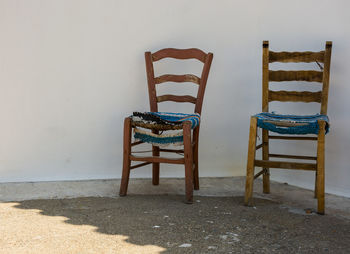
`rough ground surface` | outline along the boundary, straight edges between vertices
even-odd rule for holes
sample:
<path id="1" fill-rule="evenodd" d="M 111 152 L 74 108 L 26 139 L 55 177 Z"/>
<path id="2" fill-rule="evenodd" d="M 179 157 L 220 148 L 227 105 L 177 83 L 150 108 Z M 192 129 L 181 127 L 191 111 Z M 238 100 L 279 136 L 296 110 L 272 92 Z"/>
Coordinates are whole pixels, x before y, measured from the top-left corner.
<path id="1" fill-rule="evenodd" d="M 54 253 L 161 253 L 350 253 L 350 220 L 345 216 L 307 214 L 301 207 L 291 207 L 280 201 L 256 198 L 254 207 L 243 207 L 243 197 L 196 197 L 193 205 L 183 204 L 183 196 L 175 195 L 130 195 L 123 198 L 83 198 L 52 200 L 37 200 L 0 203 L 0 253 Z M 305 191 L 309 196 L 310 192 Z"/>

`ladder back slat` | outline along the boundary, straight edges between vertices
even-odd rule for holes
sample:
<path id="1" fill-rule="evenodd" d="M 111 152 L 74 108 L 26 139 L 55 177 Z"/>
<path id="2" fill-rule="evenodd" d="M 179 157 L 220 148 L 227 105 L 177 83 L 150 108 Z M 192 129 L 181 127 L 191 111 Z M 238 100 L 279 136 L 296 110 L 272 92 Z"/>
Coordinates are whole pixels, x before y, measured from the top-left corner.
<path id="1" fill-rule="evenodd" d="M 312 163 L 305 163 L 293 162 L 277 161 L 259 160 L 255 160 L 255 166 L 259 167 L 268 168 L 279 168 L 290 169 L 309 170 L 316 170 L 316 164 Z"/>
<path id="2" fill-rule="evenodd" d="M 158 61 L 164 58 L 186 59 L 196 59 L 204 63 L 206 59 L 207 54 L 202 51 L 202 50 L 194 48 L 188 49 L 183 49 L 167 48 L 158 51 L 152 54 L 152 60 L 154 61 Z"/>
<path id="3" fill-rule="evenodd" d="M 304 91 L 300 92 L 294 91 L 273 91 L 269 90 L 269 101 L 275 101 L 288 102 L 286 101 L 293 102 L 316 102 L 320 103 L 321 101 L 322 96 L 322 92 L 312 92 Z"/>
<path id="4" fill-rule="evenodd" d="M 200 78 L 195 75 L 191 74 L 179 75 L 166 74 L 155 78 L 155 84 L 160 84 L 166 82 L 191 82 L 199 85 L 200 83 Z"/>
<path id="5" fill-rule="evenodd" d="M 323 78 L 323 72 L 317 71 L 310 71 L 312 70 L 306 71 L 282 71 L 284 70 L 272 71 L 270 69 L 269 74 L 269 81 L 279 82 L 286 81 L 297 81 L 318 82 L 322 82 Z"/>
<path id="6" fill-rule="evenodd" d="M 195 97 L 188 95 L 181 96 L 177 95 L 173 95 L 167 94 L 166 95 L 162 95 L 157 97 L 157 102 L 171 101 L 176 102 L 186 102 L 196 104 L 197 100 Z"/>
<path id="7" fill-rule="evenodd" d="M 315 52 L 306 51 L 304 52 L 288 52 L 282 51 L 284 52 L 277 52 L 269 51 L 269 61 L 270 63 L 275 62 L 304 62 L 308 63 L 317 61 L 318 62 L 324 62 L 324 55 L 325 51 Z"/>

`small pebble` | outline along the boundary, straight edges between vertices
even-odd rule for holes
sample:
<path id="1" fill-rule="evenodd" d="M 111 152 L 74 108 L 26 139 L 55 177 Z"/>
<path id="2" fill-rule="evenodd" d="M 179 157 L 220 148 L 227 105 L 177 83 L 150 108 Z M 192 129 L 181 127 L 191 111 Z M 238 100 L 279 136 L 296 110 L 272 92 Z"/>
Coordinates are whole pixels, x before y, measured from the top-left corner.
<path id="1" fill-rule="evenodd" d="M 192 247 L 192 244 L 184 243 L 185 244 L 181 244 L 179 247 L 183 248 Z"/>

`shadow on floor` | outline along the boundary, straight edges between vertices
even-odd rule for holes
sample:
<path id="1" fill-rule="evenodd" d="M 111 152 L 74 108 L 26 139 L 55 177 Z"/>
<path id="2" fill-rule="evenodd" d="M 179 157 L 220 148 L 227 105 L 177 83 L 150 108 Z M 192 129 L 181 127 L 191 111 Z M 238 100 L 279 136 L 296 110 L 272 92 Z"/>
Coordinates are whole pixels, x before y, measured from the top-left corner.
<path id="1" fill-rule="evenodd" d="M 198 197 L 192 205 L 183 204 L 183 196 L 162 195 L 157 196 L 130 195 L 122 198 L 85 198 L 50 200 L 35 200 L 19 202 L 15 207 L 19 209 L 38 209 L 40 214 L 48 216 L 63 216 L 67 218 L 66 223 L 74 225 L 88 225 L 96 227 L 97 232 L 107 235 L 120 235 L 127 236 L 126 243 L 142 246 L 155 245 L 163 248 L 162 253 L 293 253 L 347 253 L 350 248 L 350 221 L 325 215 L 321 216 L 313 213 L 309 215 L 293 212 L 280 204 L 269 200 L 255 199 L 255 207 L 243 207 L 243 197 Z"/>

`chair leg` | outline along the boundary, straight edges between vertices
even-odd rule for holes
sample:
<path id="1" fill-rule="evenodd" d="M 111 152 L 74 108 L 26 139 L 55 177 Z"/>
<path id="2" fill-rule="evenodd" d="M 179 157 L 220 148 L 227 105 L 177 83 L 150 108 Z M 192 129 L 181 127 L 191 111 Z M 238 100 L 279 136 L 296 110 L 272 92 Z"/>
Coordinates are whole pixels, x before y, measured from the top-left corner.
<path id="1" fill-rule="evenodd" d="M 159 179 L 160 163 L 157 163 L 153 162 L 152 165 L 152 184 L 155 185 L 159 185 Z M 160 151 L 158 146 L 152 146 L 152 155 L 154 156 L 158 156 L 160 155 Z M 153 133 L 157 133 L 158 135 L 158 131 L 153 131 Z"/>
<path id="2" fill-rule="evenodd" d="M 193 178 L 194 188 L 195 190 L 199 190 L 199 176 L 198 159 L 198 149 L 199 143 L 198 145 L 199 139 L 199 126 L 195 128 L 193 132 L 193 138 L 195 143 L 193 147 L 193 153 L 194 169 L 194 173 Z"/>
<path id="3" fill-rule="evenodd" d="M 256 151 L 256 146 L 257 126 L 257 120 L 255 117 L 251 117 L 250 126 L 249 142 L 248 147 L 247 171 L 246 175 L 245 198 L 244 202 L 246 204 L 244 205 L 249 205 L 251 202 L 253 190 L 254 172 L 254 163 Z"/>
<path id="4" fill-rule="evenodd" d="M 314 194 L 314 198 L 317 198 L 317 191 L 318 193 L 317 188 L 317 171 L 316 169 L 315 176 L 315 183 Z"/>
<path id="5" fill-rule="evenodd" d="M 122 176 L 119 195 L 124 197 L 127 193 L 128 186 L 130 173 L 130 169 L 131 163 L 130 159 L 131 149 L 131 119 L 129 118 L 125 118 L 124 123 L 124 127 L 123 148 L 123 167 Z"/>
<path id="6" fill-rule="evenodd" d="M 319 130 L 317 146 L 317 172 L 316 176 L 317 186 L 316 191 L 317 189 L 317 197 L 318 203 L 317 212 L 320 214 L 325 214 L 325 122 L 323 121 L 319 121 Z"/>
<path id="7" fill-rule="evenodd" d="M 186 198 L 186 203 L 190 204 L 193 203 L 193 154 L 191 140 L 191 123 L 189 122 L 185 122 L 183 128 L 184 153 L 185 165 L 185 178 Z"/>
<path id="8" fill-rule="evenodd" d="M 262 133 L 263 146 L 262 149 L 262 156 L 263 160 L 269 160 L 269 145 L 268 130 L 263 130 Z M 269 168 L 264 168 L 265 171 L 263 175 L 263 193 L 267 193 L 266 194 L 270 193 L 270 173 Z"/>

